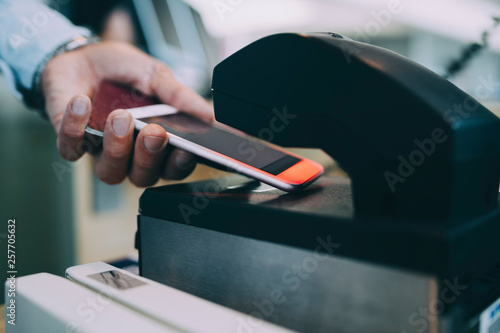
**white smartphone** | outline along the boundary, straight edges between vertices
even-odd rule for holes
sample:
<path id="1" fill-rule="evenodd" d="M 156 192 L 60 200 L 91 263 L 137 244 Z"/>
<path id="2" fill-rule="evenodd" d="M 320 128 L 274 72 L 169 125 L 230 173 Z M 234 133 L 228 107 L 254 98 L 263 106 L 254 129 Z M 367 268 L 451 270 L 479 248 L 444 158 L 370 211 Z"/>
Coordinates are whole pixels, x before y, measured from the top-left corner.
<path id="1" fill-rule="evenodd" d="M 243 132 L 217 122 L 209 123 L 169 106 L 161 104 L 150 104 L 154 102 L 147 100 L 147 105 L 129 108 L 125 107 L 134 117 L 136 130 L 140 130 L 150 123 L 155 123 L 163 127 L 169 135 L 169 144 L 187 151 L 204 159 L 209 162 L 255 179 L 287 192 L 294 192 L 305 188 L 323 174 L 323 168 L 320 164 L 287 151 L 279 147 L 248 135 Z M 102 136 L 106 118 L 112 108 L 106 105 L 95 103 L 94 107 L 98 109 L 94 118 L 94 111 L 86 131 L 92 134 Z M 101 94 L 110 99 L 110 96 L 118 94 L 120 88 L 108 85 L 101 90 Z M 101 104 L 104 97 L 98 99 Z"/>

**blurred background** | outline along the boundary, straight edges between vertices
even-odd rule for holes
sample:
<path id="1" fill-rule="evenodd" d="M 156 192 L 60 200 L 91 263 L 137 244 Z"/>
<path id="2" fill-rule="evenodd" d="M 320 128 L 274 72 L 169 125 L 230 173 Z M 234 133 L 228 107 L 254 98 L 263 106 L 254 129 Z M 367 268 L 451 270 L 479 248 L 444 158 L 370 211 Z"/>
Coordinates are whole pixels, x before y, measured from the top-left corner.
<path id="1" fill-rule="evenodd" d="M 500 1 L 474 0 L 253 0 L 56 0 L 47 2 L 76 23 L 90 28 L 105 39 L 120 40 L 134 44 L 170 65 L 178 79 L 209 99 L 211 71 L 218 62 L 249 43 L 263 36 L 279 32 L 310 32 L 327 31 L 340 33 L 353 39 L 387 48 L 403 55 L 446 77 L 495 112 L 500 110 L 500 31 L 496 17 L 500 17 Z M 9 218 L 16 218 L 16 241 L 18 276 L 44 271 L 62 275 L 68 266 L 99 260 L 110 261 L 135 255 L 134 242 L 139 198 L 143 190 L 126 183 L 109 186 L 99 181 L 93 171 L 93 159 L 87 156 L 75 163 L 66 162 L 59 157 L 55 146 L 56 138 L 50 124 L 13 97 L 0 76 L 0 157 L 0 209 L 4 226 L 0 233 L 0 244 L 6 253 L 6 225 Z M 319 151 L 304 153 L 328 166 L 332 172 L 340 173 L 331 160 Z M 213 170 L 199 165 L 188 181 L 213 177 Z M 5 272 L 6 259 L 1 261 Z"/>

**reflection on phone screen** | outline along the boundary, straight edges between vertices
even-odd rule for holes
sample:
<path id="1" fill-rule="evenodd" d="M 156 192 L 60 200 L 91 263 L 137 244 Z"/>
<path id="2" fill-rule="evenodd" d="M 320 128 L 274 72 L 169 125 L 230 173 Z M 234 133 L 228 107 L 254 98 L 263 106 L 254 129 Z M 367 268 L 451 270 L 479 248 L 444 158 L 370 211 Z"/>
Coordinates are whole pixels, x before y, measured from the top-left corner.
<path id="1" fill-rule="evenodd" d="M 155 123 L 163 127 L 167 132 L 214 151 L 274 175 L 277 175 L 300 161 L 300 159 L 289 155 L 279 150 L 277 150 L 246 135 L 240 135 L 236 132 L 232 132 L 216 125 L 205 122 L 188 114 L 181 112 L 173 114 L 157 117 L 146 118 L 141 120 L 147 123 Z"/>

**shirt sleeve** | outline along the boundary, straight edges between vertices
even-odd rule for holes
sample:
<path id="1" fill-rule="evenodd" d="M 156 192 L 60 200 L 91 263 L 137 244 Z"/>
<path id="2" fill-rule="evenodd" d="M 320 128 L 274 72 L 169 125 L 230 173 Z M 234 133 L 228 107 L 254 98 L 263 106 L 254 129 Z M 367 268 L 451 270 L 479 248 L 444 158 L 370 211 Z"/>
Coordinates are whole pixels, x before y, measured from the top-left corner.
<path id="1" fill-rule="evenodd" d="M 46 6 L 33 0 L 0 0 L 0 69 L 3 73 L 12 91 L 18 98 L 22 96 L 16 87 L 20 86 L 31 91 L 34 76 L 40 64 L 57 48 L 79 36 L 89 37 L 92 33 L 87 29 L 75 26 L 62 15 Z"/>

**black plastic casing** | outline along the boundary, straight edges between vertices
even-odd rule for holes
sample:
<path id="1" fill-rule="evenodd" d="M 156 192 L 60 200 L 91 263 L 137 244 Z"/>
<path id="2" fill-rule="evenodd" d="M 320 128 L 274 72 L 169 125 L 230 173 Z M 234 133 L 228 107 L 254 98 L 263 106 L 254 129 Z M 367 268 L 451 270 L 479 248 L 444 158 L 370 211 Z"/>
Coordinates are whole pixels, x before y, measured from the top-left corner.
<path id="1" fill-rule="evenodd" d="M 498 295 L 498 266 L 486 283 L 470 278 L 488 272 L 499 263 L 500 212 L 498 191 L 500 174 L 500 120 L 473 98 L 433 72 L 391 51 L 346 39 L 336 34 L 289 34 L 270 36 L 254 42 L 221 62 L 214 70 L 212 89 L 217 120 L 253 135 L 283 146 L 321 148 L 335 159 L 350 175 L 351 180 L 323 177 L 301 193 L 289 194 L 276 190 L 262 191 L 238 177 L 147 189 L 141 197 L 138 240 L 141 270 L 144 276 L 244 312 L 252 310 L 251 300 L 268 298 L 267 289 L 252 289 L 254 285 L 278 288 L 285 267 L 280 266 L 280 257 L 258 256 L 277 246 L 291 258 L 298 251 L 309 255 L 318 249 L 318 236 L 340 245 L 331 257 L 409 272 L 417 276 L 424 275 L 437 282 L 436 296 L 446 289 L 446 282 L 457 281 L 469 287 L 457 302 L 448 304 L 440 318 L 450 326 L 441 332 L 478 332 L 478 316 Z M 344 306 L 326 295 L 344 293 L 327 280 L 300 290 L 296 300 L 283 305 L 269 320 L 296 329 L 311 325 L 307 331 L 340 331 L 334 319 L 328 321 L 330 310 Z M 367 297 L 376 295 L 375 289 L 387 290 L 385 301 L 394 305 L 382 320 L 389 328 L 397 310 L 420 293 L 406 299 L 397 295 L 391 300 L 391 284 L 401 280 L 380 280 L 375 288 L 367 276 Z M 364 313 L 351 322 L 354 326 L 374 314 L 376 301 L 345 309 L 345 314 Z M 317 304 L 319 314 L 293 315 L 305 302 L 311 310 Z M 247 251 L 247 261 L 235 260 L 236 253 Z M 345 302 L 359 294 L 345 292 Z M 371 331 L 387 331 L 371 325 Z M 411 290 L 412 285 L 403 286 L 401 290 Z M 339 278 L 332 272 L 331 282 Z M 339 269 L 338 274 L 351 274 Z"/>
<path id="2" fill-rule="evenodd" d="M 216 117 L 220 121 L 256 136 L 270 137 L 274 143 L 285 146 L 321 148 L 338 161 L 351 177 L 355 211 L 358 216 L 435 220 L 452 225 L 496 210 L 500 167 L 500 120 L 475 100 L 442 77 L 396 53 L 371 45 L 335 37 L 340 35 L 324 34 L 280 34 L 267 37 L 251 44 L 227 58 L 215 67 L 212 86 Z M 288 123 L 281 130 L 268 133 L 274 118 L 286 109 Z"/>

